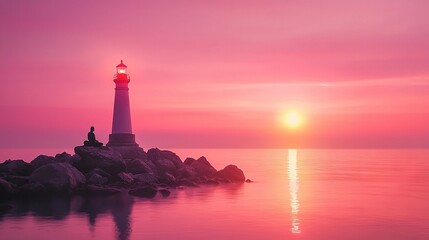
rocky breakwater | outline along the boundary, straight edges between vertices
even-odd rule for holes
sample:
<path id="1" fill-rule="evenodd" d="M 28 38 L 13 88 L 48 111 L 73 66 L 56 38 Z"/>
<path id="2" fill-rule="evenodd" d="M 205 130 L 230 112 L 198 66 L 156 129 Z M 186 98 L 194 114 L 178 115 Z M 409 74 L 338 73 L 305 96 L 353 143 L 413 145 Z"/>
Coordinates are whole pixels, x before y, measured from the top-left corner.
<path id="1" fill-rule="evenodd" d="M 79 146 L 74 148 L 75 154 L 62 153 L 55 156 L 40 155 L 29 163 L 19 160 L 7 160 L 0 164 L 0 200 L 27 197 L 38 197 L 53 194 L 90 194 L 105 195 L 126 192 L 132 195 L 142 197 L 154 197 L 159 193 L 164 197 L 169 197 L 171 189 L 189 187 L 197 187 L 204 184 L 244 183 L 245 179 L 244 173 L 237 166 L 229 165 L 219 171 L 215 169 L 204 156 L 197 159 L 187 158 L 183 161 L 174 152 L 153 148 L 146 151 L 133 152 L 132 158 L 123 158 L 121 154 L 108 147 L 95 147 Z"/>

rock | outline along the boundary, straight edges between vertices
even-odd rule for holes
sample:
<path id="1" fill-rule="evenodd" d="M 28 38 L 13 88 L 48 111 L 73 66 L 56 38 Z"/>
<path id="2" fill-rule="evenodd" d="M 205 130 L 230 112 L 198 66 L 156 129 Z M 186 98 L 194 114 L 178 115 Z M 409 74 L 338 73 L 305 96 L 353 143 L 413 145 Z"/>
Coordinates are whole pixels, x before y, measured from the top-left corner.
<path id="1" fill-rule="evenodd" d="M 129 172 L 133 174 L 144 173 L 150 173 L 154 172 L 155 167 L 153 164 L 153 163 L 140 159 L 124 159 L 126 166 L 127 172 Z"/>
<path id="2" fill-rule="evenodd" d="M 252 183 L 255 182 L 249 179 L 246 179 L 246 181 L 244 182 L 248 183 Z"/>
<path id="3" fill-rule="evenodd" d="M 75 168 L 71 165 L 67 163 L 51 163 L 53 164 L 48 164 L 37 169 L 32 173 L 30 177 L 30 181 L 40 183 L 45 186 L 48 191 L 53 192 L 69 192 L 75 190 L 79 186 L 85 183 L 85 176 Z"/>
<path id="4" fill-rule="evenodd" d="M 7 180 L 9 182 L 14 184 L 18 186 L 21 186 L 28 183 L 29 181 L 29 176 L 8 176 L 3 179 Z"/>
<path id="5" fill-rule="evenodd" d="M 117 176 L 120 180 L 128 184 L 131 184 L 134 180 L 133 175 L 129 173 L 121 172 L 122 173 L 118 173 Z"/>
<path id="6" fill-rule="evenodd" d="M 159 183 L 158 182 L 158 180 L 155 174 L 149 173 L 140 173 L 142 174 L 137 174 L 133 175 L 134 180 L 137 182 L 139 182 L 149 184 L 151 185 Z"/>
<path id="7" fill-rule="evenodd" d="M 35 168 L 33 169 L 37 169 L 45 165 L 59 162 L 54 158 L 55 157 L 43 155 L 39 155 L 39 156 L 35 158 L 35 159 L 31 161 L 31 165 Z"/>
<path id="8" fill-rule="evenodd" d="M 195 161 L 197 161 L 193 158 L 188 157 L 188 158 L 185 159 L 184 164 L 189 166 Z"/>
<path id="9" fill-rule="evenodd" d="M 9 173 L 7 174 L 23 176 L 28 176 L 33 172 L 34 168 L 32 165 L 22 160 L 9 160 L 11 159 L 7 160 L 1 164 L 0 165 L 0 172 Z"/>
<path id="10" fill-rule="evenodd" d="M 213 179 L 210 179 L 205 182 L 207 184 L 214 185 L 218 185 L 221 184 L 217 181 Z"/>
<path id="11" fill-rule="evenodd" d="M 113 178 L 114 177 L 110 174 L 106 172 L 99 168 L 94 168 L 96 169 L 92 169 L 89 173 L 86 174 L 94 174 L 94 173 L 106 178 L 109 180 L 112 180 Z"/>
<path id="12" fill-rule="evenodd" d="M 172 174 L 168 173 L 164 173 L 160 178 L 159 176 L 159 182 L 163 184 L 165 184 L 171 186 L 176 184 L 176 179 Z"/>
<path id="13" fill-rule="evenodd" d="M 175 165 L 174 164 L 174 163 L 167 159 L 165 159 L 161 158 L 163 159 L 159 159 L 154 163 L 156 164 L 159 171 L 160 172 L 162 173 L 165 172 L 173 173 L 173 175 L 176 171 L 177 170 Z"/>
<path id="14" fill-rule="evenodd" d="M 147 159 L 147 155 L 145 151 L 142 148 L 138 147 L 130 146 L 126 146 L 120 147 L 116 146 L 115 145 L 114 150 L 120 153 L 123 159 L 132 159 L 136 158 L 141 159 Z"/>
<path id="15" fill-rule="evenodd" d="M 69 161 L 72 157 L 73 156 L 68 153 L 64 152 L 63 153 L 57 154 L 55 155 L 55 159 L 59 160 L 57 161 L 60 162 L 69 162 Z"/>
<path id="16" fill-rule="evenodd" d="M 21 197 L 35 197 L 40 196 L 47 193 L 47 190 L 45 186 L 40 183 L 29 183 L 22 186 L 17 189 L 17 195 Z"/>
<path id="17" fill-rule="evenodd" d="M 88 194 L 99 195 L 109 195 L 121 193 L 121 190 L 113 187 L 106 186 L 88 185 L 87 185 L 84 190 L 84 192 Z"/>
<path id="18" fill-rule="evenodd" d="M 179 169 L 177 170 L 176 175 L 178 179 L 187 178 L 189 178 L 195 176 L 196 174 L 195 170 L 190 166 L 186 165 L 184 165 Z"/>
<path id="19" fill-rule="evenodd" d="M 169 197 L 171 193 L 170 192 L 170 191 L 166 189 L 163 189 L 159 190 L 159 191 L 164 198 L 165 198 Z"/>
<path id="20" fill-rule="evenodd" d="M 209 181 L 209 178 L 205 176 L 200 176 L 202 177 L 197 177 L 193 179 L 197 181 L 197 183 L 205 183 Z"/>
<path id="21" fill-rule="evenodd" d="M 210 177 L 217 172 L 215 168 L 209 163 L 205 157 L 200 157 L 200 158 L 194 161 L 193 160 L 189 167 L 192 167 L 196 173 L 196 176 L 203 176 Z"/>
<path id="22" fill-rule="evenodd" d="M 223 169 L 215 173 L 214 178 L 220 179 L 220 180 L 224 181 L 226 180 L 232 182 L 243 182 L 245 181 L 245 177 L 243 171 L 236 166 L 234 165 L 228 165 Z"/>
<path id="23" fill-rule="evenodd" d="M 72 156 L 71 157 L 68 162 L 73 166 L 77 168 L 79 165 L 82 159 L 79 155 L 75 154 Z"/>
<path id="24" fill-rule="evenodd" d="M 5 213 L 14 208 L 13 207 L 13 206 L 9 204 L 4 203 L 0 203 L 0 214 Z"/>
<path id="25" fill-rule="evenodd" d="M 95 168 L 99 168 L 110 174 L 114 175 L 118 173 L 126 170 L 125 162 L 123 160 L 121 154 L 108 147 L 95 147 L 83 146 L 79 146 L 74 149 L 76 154 L 83 158 L 78 162 L 77 168 L 83 172 L 88 172 Z"/>
<path id="26" fill-rule="evenodd" d="M 170 151 L 162 150 L 157 149 L 159 148 L 151 148 L 147 153 L 148 158 L 151 162 L 155 164 L 155 165 L 159 171 L 160 172 L 168 172 L 174 174 L 175 174 L 177 169 L 184 165 L 183 164 L 180 158 L 174 153 Z"/>
<path id="27" fill-rule="evenodd" d="M 182 167 L 183 163 L 180 158 L 177 154 L 171 151 L 166 150 L 162 150 L 161 152 L 161 156 L 166 159 L 168 159 L 175 164 L 176 168 Z"/>
<path id="28" fill-rule="evenodd" d="M 14 185 L 5 180 L 0 178 L 0 199 L 2 199 L 6 198 L 10 196 L 14 193 L 15 187 Z"/>
<path id="29" fill-rule="evenodd" d="M 108 182 L 108 178 L 106 177 L 104 177 L 99 174 L 94 172 L 90 172 L 90 173 L 85 174 L 86 179 L 86 183 L 89 184 L 103 185 L 107 183 Z"/>
<path id="30" fill-rule="evenodd" d="M 177 183 L 180 185 L 191 187 L 199 187 L 199 185 L 193 181 L 188 179 L 182 179 Z"/>
<path id="31" fill-rule="evenodd" d="M 148 198 L 152 198 L 156 196 L 157 190 L 155 188 L 148 186 L 144 186 L 146 187 L 142 187 L 130 190 L 129 193 L 131 195 L 135 196 Z"/>

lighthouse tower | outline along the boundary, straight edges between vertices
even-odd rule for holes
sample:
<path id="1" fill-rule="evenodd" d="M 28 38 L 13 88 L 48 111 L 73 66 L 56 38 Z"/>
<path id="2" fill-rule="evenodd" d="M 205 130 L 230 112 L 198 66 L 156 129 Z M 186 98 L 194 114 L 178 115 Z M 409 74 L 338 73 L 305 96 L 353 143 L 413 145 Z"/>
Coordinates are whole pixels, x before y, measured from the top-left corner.
<path id="1" fill-rule="evenodd" d="M 129 90 L 128 85 L 130 81 L 130 77 L 127 71 L 127 67 L 122 60 L 120 64 L 116 66 L 116 73 L 114 76 L 114 81 L 116 85 L 115 92 L 114 106 L 113 117 L 112 132 L 109 136 L 109 141 L 106 145 L 122 152 L 127 149 L 138 148 L 138 145 L 135 141 L 135 136 L 132 132 L 131 118 L 129 98 Z"/>

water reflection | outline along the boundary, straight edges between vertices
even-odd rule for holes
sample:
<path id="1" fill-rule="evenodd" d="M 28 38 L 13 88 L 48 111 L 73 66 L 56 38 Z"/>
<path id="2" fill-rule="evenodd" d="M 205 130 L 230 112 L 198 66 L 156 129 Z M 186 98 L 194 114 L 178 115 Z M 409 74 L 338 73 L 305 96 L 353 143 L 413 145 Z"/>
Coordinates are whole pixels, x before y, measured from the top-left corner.
<path id="1" fill-rule="evenodd" d="M 103 214 L 109 212 L 112 214 L 113 218 L 116 228 L 116 239 L 121 240 L 128 240 L 131 232 L 131 224 L 130 217 L 134 200 L 133 198 L 126 194 L 118 194 L 120 195 L 108 196 L 93 196 L 89 197 L 87 196 L 83 197 L 82 201 L 79 207 L 76 212 L 87 214 L 90 226 L 91 226 L 93 231 L 96 226 L 96 220 L 100 214 Z"/>
<path id="2" fill-rule="evenodd" d="M 116 194 L 118 195 L 106 196 L 55 196 L 32 199 L 21 199 L 10 203 L 14 206 L 7 214 L 8 217 L 24 217 L 31 215 L 44 218 L 39 218 L 40 221 L 58 221 L 65 220 L 71 214 L 75 213 L 85 215 L 87 216 L 91 231 L 94 231 L 97 224 L 97 219 L 108 213 L 112 215 L 116 228 L 116 239 L 121 240 L 128 240 L 131 232 L 131 223 L 130 216 L 132 211 L 132 207 L 134 203 L 134 198 L 127 194 Z M 0 222 L 5 221 L 4 214 L 0 214 Z"/>
<path id="3" fill-rule="evenodd" d="M 222 198 L 234 199 L 240 196 L 240 193 L 243 189 L 243 184 L 235 184 L 234 183 L 216 186 L 204 186 L 196 188 L 187 188 L 183 190 L 173 190 L 169 198 L 165 199 L 159 195 L 153 199 L 136 198 L 126 193 L 107 196 L 103 195 L 90 195 L 58 196 L 42 197 L 31 199 L 17 199 L 5 202 L 14 207 L 5 211 L 0 211 L 0 225 L 6 226 L 11 223 L 10 219 L 15 218 L 27 219 L 31 217 L 37 217 L 36 226 L 42 226 L 47 223 L 59 222 L 67 220 L 71 216 L 85 216 L 89 227 L 89 232 L 85 232 L 81 227 L 86 225 L 73 226 L 73 231 L 79 231 L 83 239 L 88 239 L 101 233 L 95 229 L 109 230 L 105 224 L 105 218 L 111 218 L 115 227 L 115 234 L 114 239 L 121 240 L 127 240 L 132 238 L 132 220 L 138 219 L 140 223 L 147 215 L 139 213 L 133 217 L 133 208 L 137 206 L 149 209 L 160 213 L 160 217 L 154 217 L 161 220 L 164 212 L 172 206 L 179 204 L 185 199 L 187 208 L 191 204 L 200 205 L 214 199 L 213 196 Z M 150 227 L 152 232 L 160 232 L 165 231 L 163 221 L 159 221 Z M 26 231 L 32 231 L 30 226 L 24 224 Z M 68 225 L 65 224 L 60 226 L 67 229 Z M 15 236 L 11 229 L 8 233 Z M 49 237 L 40 236 L 40 238 L 48 239 Z M 105 236 L 96 238 L 106 239 Z M 83 218 L 76 218 L 80 221 Z"/>
<path id="4" fill-rule="evenodd" d="M 301 231 L 299 227 L 300 224 L 298 216 L 299 210 L 299 201 L 298 196 L 299 184 L 299 180 L 297 164 L 297 150 L 295 149 L 288 149 L 288 171 L 289 189 L 290 199 L 291 215 L 291 219 L 292 223 L 291 232 L 294 234 L 299 234 Z"/>

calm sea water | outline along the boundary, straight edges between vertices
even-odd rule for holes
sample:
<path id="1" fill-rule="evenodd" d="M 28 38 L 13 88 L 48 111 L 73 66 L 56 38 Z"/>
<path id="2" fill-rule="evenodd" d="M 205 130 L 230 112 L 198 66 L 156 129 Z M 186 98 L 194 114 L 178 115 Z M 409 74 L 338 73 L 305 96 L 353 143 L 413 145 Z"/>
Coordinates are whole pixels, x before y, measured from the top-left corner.
<path id="1" fill-rule="evenodd" d="M 108 197 L 90 197 L 56 198 L 43 201 L 22 201 L 13 210 L 0 216 L 0 239 L 187 239 L 360 239 L 423 239 L 429 240 L 429 150 L 315 150 L 271 149 L 175 149 L 181 158 L 205 156 L 218 169 L 230 163 L 237 164 L 254 183 L 234 184 L 173 190 L 169 198 L 158 197 L 149 200 L 131 197 L 126 194 Z"/>

